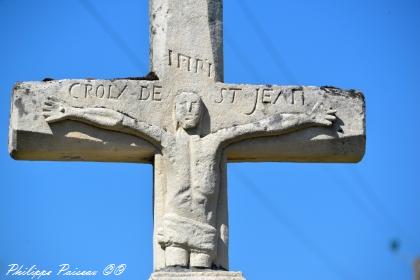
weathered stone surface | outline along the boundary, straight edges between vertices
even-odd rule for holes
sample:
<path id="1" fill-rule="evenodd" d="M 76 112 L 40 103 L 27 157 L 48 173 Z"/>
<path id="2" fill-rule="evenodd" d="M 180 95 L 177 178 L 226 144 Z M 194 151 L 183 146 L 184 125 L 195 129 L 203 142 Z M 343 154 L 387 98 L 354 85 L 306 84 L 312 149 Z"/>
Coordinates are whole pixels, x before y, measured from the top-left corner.
<path id="1" fill-rule="evenodd" d="M 151 162 L 156 151 L 155 147 L 142 139 L 131 135 L 107 131 L 78 122 L 70 121 L 64 121 L 58 124 L 48 124 L 43 115 L 43 105 L 49 96 L 54 96 L 74 106 L 105 106 L 112 109 L 131 113 L 137 111 L 132 100 L 139 97 L 126 96 L 129 90 L 138 89 L 143 89 L 143 96 L 153 99 L 158 99 L 158 87 L 153 81 L 114 81 L 88 80 L 60 80 L 60 81 L 16 83 L 13 91 L 9 135 L 9 152 L 15 159 L 42 160 L 62 160 L 136 162 Z M 150 104 L 137 114 L 152 115 L 156 110 L 155 102 L 149 102 Z M 124 102 L 120 101 L 124 98 Z"/>
<path id="2" fill-rule="evenodd" d="M 176 83 L 189 83 L 195 80 L 223 81 L 223 69 L 222 0 L 183 0 L 181 5 L 179 1 L 164 0 L 150 0 L 150 24 L 151 48 L 150 57 L 153 71 L 160 77 L 170 77 Z"/>
<path id="3" fill-rule="evenodd" d="M 291 160 L 321 161 L 326 160 L 357 161 L 363 153 L 364 137 L 364 102 L 360 93 L 332 88 L 230 85 L 218 83 L 203 88 L 197 85 L 175 90 L 171 85 L 171 80 L 141 81 L 68 80 L 18 84 L 15 88 L 11 118 L 11 153 L 17 158 L 31 157 L 30 151 L 39 159 L 80 160 L 108 160 L 123 159 L 127 155 L 127 161 L 149 161 L 155 158 L 155 168 L 162 168 L 156 174 L 165 177 L 156 179 L 162 186 L 156 186 L 155 198 L 163 203 L 155 203 L 156 225 L 155 241 L 160 252 L 166 254 L 156 264 L 158 268 L 169 266 L 227 267 L 227 227 L 226 206 L 221 206 L 226 191 L 224 170 L 226 160 L 281 160 L 284 155 Z M 32 132 L 33 138 L 27 142 L 20 141 L 20 134 L 25 141 Z M 267 153 L 267 143 L 272 144 L 273 150 Z M 74 138 L 79 145 L 68 146 Z M 113 133 L 102 133 L 100 129 L 106 129 Z M 349 139 L 358 139 L 355 146 Z M 285 146 L 283 152 L 278 152 L 277 146 L 281 148 Z M 223 212 L 218 213 L 217 208 L 223 207 Z M 22 145 L 31 145 L 26 150 Z"/>
<path id="4" fill-rule="evenodd" d="M 225 272 L 215 271 L 213 272 L 154 272 L 149 279 L 150 280 L 206 280 L 245 280 L 241 272 Z"/>
<path id="5" fill-rule="evenodd" d="M 124 113 L 138 120 L 161 127 L 168 131 L 175 131 L 175 124 L 172 118 L 177 90 L 171 86 L 172 80 L 153 81 L 141 80 L 58 80 L 60 81 L 18 83 L 13 91 L 10 128 L 9 150 L 16 159 L 61 160 L 85 160 L 139 162 L 151 162 L 157 149 L 147 142 L 127 134 L 104 132 L 93 127 L 69 122 L 58 125 L 49 125 L 45 122 L 42 109 L 46 98 L 54 96 L 74 107 L 103 107 Z M 184 88 L 199 95 L 204 105 L 203 119 L 200 125 L 201 134 L 205 135 L 221 129 L 258 121 L 276 113 L 287 112 L 297 113 L 309 111 L 317 104 L 326 108 L 334 108 L 338 119 L 332 129 L 314 127 L 287 135 L 259 138 L 252 137 L 230 144 L 226 151 L 229 161 L 282 161 L 355 162 L 361 159 L 364 153 L 365 132 L 364 105 L 363 97 L 359 92 L 339 90 L 335 88 L 237 85 L 217 83 L 207 87 L 196 85 Z"/>
<path id="6" fill-rule="evenodd" d="M 413 264 L 414 272 L 414 279 L 416 280 L 420 280 L 420 259 L 417 258 L 414 262 Z"/>
<path id="7" fill-rule="evenodd" d="M 15 159 L 118 161 L 154 163 L 154 270 L 170 267 L 228 268 L 228 232 L 226 170 L 226 161 L 357 162 L 363 157 L 365 145 L 365 108 L 363 95 L 359 91 L 339 89 L 332 87 L 252 85 L 223 83 L 221 0 L 187 0 L 180 3 L 168 0 L 152 0 L 150 4 L 151 28 L 151 51 L 152 71 L 158 76 L 153 79 L 83 80 L 66 80 L 17 83 L 13 93 L 10 126 L 9 151 Z M 167 272 L 154 273 L 151 279 L 243 279 L 240 274 L 225 272 Z"/>

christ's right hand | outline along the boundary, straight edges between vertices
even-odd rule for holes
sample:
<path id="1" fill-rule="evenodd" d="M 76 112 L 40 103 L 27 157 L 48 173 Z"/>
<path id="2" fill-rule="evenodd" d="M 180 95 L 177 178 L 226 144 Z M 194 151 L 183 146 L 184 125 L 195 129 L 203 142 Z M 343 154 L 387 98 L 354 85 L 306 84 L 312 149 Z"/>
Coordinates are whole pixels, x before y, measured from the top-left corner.
<path id="1" fill-rule="evenodd" d="M 49 96 L 45 102 L 44 102 L 42 110 L 43 110 L 43 115 L 48 123 L 58 122 L 67 118 L 69 114 L 70 106 L 63 101 L 51 96 Z"/>

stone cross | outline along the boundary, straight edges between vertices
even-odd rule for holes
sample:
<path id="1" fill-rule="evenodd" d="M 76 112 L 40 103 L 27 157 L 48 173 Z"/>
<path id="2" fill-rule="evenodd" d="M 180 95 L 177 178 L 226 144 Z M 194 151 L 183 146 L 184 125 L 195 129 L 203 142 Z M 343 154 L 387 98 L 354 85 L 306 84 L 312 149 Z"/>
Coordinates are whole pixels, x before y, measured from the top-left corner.
<path id="1" fill-rule="evenodd" d="M 132 162 L 151 163 L 154 167 L 154 271 L 152 279 L 185 279 L 196 273 L 204 273 L 207 279 L 242 279 L 242 275 L 223 271 L 228 269 L 228 217 L 226 175 L 226 163 L 249 161 L 338 162 L 357 162 L 363 157 L 365 144 L 365 108 L 363 94 L 354 90 L 343 90 L 333 87 L 227 84 L 223 82 L 222 0 L 150 0 L 151 71 L 146 77 L 106 80 L 84 79 L 16 83 L 13 90 L 9 138 L 9 152 L 14 159 L 78 161 Z M 174 267 L 187 269 L 179 275 L 174 272 Z M 191 272 L 195 268 L 206 268 L 200 272 Z"/>

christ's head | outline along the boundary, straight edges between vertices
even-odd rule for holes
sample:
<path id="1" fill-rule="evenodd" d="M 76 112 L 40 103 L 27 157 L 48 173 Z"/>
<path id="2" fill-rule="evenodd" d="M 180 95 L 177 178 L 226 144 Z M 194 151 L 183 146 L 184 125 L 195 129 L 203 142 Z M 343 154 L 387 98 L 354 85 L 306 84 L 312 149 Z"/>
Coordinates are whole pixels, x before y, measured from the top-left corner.
<path id="1" fill-rule="evenodd" d="M 200 97 L 197 93 L 193 92 L 188 92 L 184 91 L 179 93 L 176 97 L 175 110 L 175 114 L 176 120 L 179 126 L 180 126 L 185 130 L 193 129 L 198 125 L 201 119 L 203 109 L 203 105 Z"/>

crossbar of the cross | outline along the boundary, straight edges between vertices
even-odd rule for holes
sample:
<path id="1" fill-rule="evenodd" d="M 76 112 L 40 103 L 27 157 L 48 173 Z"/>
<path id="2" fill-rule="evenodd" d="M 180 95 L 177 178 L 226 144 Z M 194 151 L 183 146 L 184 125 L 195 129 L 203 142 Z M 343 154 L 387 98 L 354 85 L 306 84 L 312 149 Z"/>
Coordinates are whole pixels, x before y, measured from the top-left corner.
<path id="1" fill-rule="evenodd" d="M 136 135 L 104 130 L 97 127 L 69 120 L 58 124 L 48 124 L 45 120 L 43 107 L 49 97 L 54 96 L 70 106 L 87 108 L 102 107 L 123 113 L 143 122 L 161 127 L 170 132 L 175 128 L 172 119 L 176 89 L 160 81 L 140 80 L 61 80 L 57 81 L 20 83 L 15 86 L 12 103 L 10 130 L 9 150 L 15 159 L 46 160 L 115 161 L 130 162 L 151 162 L 158 149 L 148 141 Z M 252 137 L 233 143 L 226 150 L 229 161 L 299 161 L 322 162 L 356 162 L 364 155 L 365 137 L 364 100 L 360 93 L 353 91 L 345 91 L 328 87 L 297 87 L 214 83 L 206 87 L 201 96 L 207 112 L 202 121 L 202 133 L 205 135 L 223 128 L 254 122 L 282 112 L 308 112 L 315 106 L 322 106 L 337 110 L 337 120 L 332 128 L 312 128 L 283 136 Z M 246 148 L 252 143 L 253 149 Z"/>

